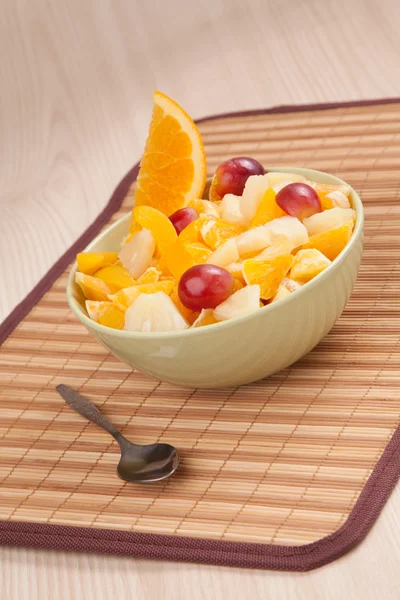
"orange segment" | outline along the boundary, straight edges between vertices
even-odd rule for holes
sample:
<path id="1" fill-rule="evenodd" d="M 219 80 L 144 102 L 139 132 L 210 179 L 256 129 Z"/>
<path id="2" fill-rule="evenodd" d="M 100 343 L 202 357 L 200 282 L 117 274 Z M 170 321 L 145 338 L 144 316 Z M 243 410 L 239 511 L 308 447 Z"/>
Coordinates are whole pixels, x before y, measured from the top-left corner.
<path id="1" fill-rule="evenodd" d="M 75 281 L 81 288 L 85 296 L 89 300 L 94 300 L 99 301 L 108 300 L 108 295 L 111 294 L 111 291 L 107 284 L 100 279 L 96 278 L 92 276 L 77 272 L 75 275 Z"/>
<path id="2" fill-rule="evenodd" d="M 319 197 L 320 197 L 321 205 L 323 211 L 328 210 L 329 210 L 335 207 L 333 200 L 326 195 L 322 194 L 320 194 Z"/>
<path id="3" fill-rule="evenodd" d="M 188 204 L 188 207 L 194 208 L 199 215 L 203 213 L 219 218 L 219 213 L 218 206 L 214 203 L 208 200 L 202 199 L 191 200 Z"/>
<path id="4" fill-rule="evenodd" d="M 165 261 L 165 265 L 169 271 L 175 278 L 178 281 L 186 270 L 196 265 L 195 261 L 178 238 L 174 244 L 169 247 L 163 258 Z"/>
<path id="5" fill-rule="evenodd" d="M 161 271 L 158 270 L 154 267 L 149 267 L 145 272 L 143 275 L 138 278 L 136 283 L 138 284 L 142 284 L 155 283 L 159 281 L 161 275 Z"/>
<path id="6" fill-rule="evenodd" d="M 318 250 L 332 261 L 337 257 L 347 244 L 351 237 L 353 229 L 353 221 L 349 221 L 340 227 L 323 232 L 310 237 L 309 242 L 303 246 L 303 249 L 313 248 Z"/>
<path id="7" fill-rule="evenodd" d="M 349 199 L 351 189 L 349 185 L 343 184 L 327 184 L 308 181 L 307 183 L 312 187 L 313 187 L 320 197 L 321 198 L 327 194 L 332 192 L 339 191 L 346 195 Z"/>
<path id="8" fill-rule="evenodd" d="M 292 266 L 294 258 L 291 254 L 279 256 L 269 260 L 248 259 L 243 262 L 243 273 L 245 281 L 248 285 L 259 284 L 261 292 L 261 298 L 267 300 L 273 297 L 276 293 L 281 282 Z"/>
<path id="9" fill-rule="evenodd" d="M 77 259 L 78 267 L 79 271 L 83 273 L 88 275 L 92 275 L 102 268 L 113 264 L 117 262 L 118 258 L 118 253 L 116 252 L 96 253 L 88 252 L 78 253 L 76 259 Z"/>
<path id="10" fill-rule="evenodd" d="M 331 264 L 331 261 L 317 249 L 303 249 L 297 253 L 292 267 L 290 273 L 290 277 L 296 281 L 301 283 L 305 283 L 311 280 L 325 269 Z"/>
<path id="11" fill-rule="evenodd" d="M 206 182 L 206 161 L 203 143 L 197 127 L 187 113 L 175 102 L 160 92 L 156 91 L 153 96 L 154 105 L 149 134 L 141 163 L 135 197 L 135 206 L 151 206 L 158 209 L 168 216 L 177 210 L 187 205 L 190 200 L 201 198 Z"/>
<path id="12" fill-rule="evenodd" d="M 140 294 L 151 294 L 162 291 L 169 296 L 177 282 L 173 281 L 158 281 L 160 282 L 137 285 L 127 288 L 121 290 L 115 294 L 108 296 L 115 306 L 121 310 L 124 311 L 137 299 Z"/>
<path id="13" fill-rule="evenodd" d="M 199 229 L 204 220 L 197 219 L 197 220 L 191 222 L 188 226 L 183 229 L 179 235 L 179 240 L 183 243 L 195 243 L 200 241 L 200 236 Z"/>
<path id="14" fill-rule="evenodd" d="M 197 264 L 205 264 L 207 260 L 213 253 L 211 249 L 204 244 L 200 242 L 193 243 L 188 243 L 183 245 L 186 251 L 193 259 Z"/>
<path id="15" fill-rule="evenodd" d="M 153 236 L 156 241 L 158 253 L 162 255 L 170 245 L 172 245 L 177 238 L 177 233 L 171 221 L 162 212 L 155 208 L 150 206 L 139 206 L 134 208 L 133 215 L 136 223 L 143 228 L 150 230 Z"/>
<path id="16" fill-rule="evenodd" d="M 251 222 L 250 227 L 255 227 L 266 223 L 273 220 L 287 215 L 278 205 L 275 200 L 276 194 L 273 189 L 269 188 L 265 193 L 259 205 L 256 213 Z"/>
<path id="17" fill-rule="evenodd" d="M 200 226 L 200 233 L 205 244 L 214 250 L 229 239 L 236 236 L 245 231 L 244 227 L 240 225 L 226 222 L 221 219 L 217 219 L 209 218 Z"/>
<path id="18" fill-rule="evenodd" d="M 136 283 L 134 278 L 130 274 L 128 270 L 123 267 L 119 265 L 112 265 L 101 269 L 95 273 L 95 277 L 103 281 L 108 286 L 112 294 L 123 288 L 130 287 Z"/>
<path id="19" fill-rule="evenodd" d="M 176 307 L 184 318 L 187 321 L 191 324 L 198 318 L 199 313 L 191 310 L 184 306 L 180 300 L 178 293 L 178 287 L 176 283 L 170 295 L 171 300 L 172 300 Z"/>
<path id="20" fill-rule="evenodd" d="M 109 301 L 96 301 L 86 300 L 86 307 L 89 317 L 93 320 L 105 326 L 117 329 L 123 329 L 125 320 L 124 313 L 115 306 Z"/>
<path id="21" fill-rule="evenodd" d="M 212 309 L 203 309 L 199 315 L 196 319 L 192 324 L 193 327 L 200 327 L 213 324 L 218 323 L 217 319 L 214 316 L 214 310 Z"/>
<path id="22" fill-rule="evenodd" d="M 233 293 L 243 288 L 244 286 L 244 284 L 241 279 L 237 278 L 234 278 L 234 289 Z"/>

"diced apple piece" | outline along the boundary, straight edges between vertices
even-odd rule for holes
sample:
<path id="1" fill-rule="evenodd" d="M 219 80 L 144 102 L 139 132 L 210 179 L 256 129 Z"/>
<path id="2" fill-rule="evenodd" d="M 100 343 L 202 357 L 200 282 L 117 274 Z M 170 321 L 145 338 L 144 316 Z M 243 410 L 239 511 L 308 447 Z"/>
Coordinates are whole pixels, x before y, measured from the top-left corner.
<path id="1" fill-rule="evenodd" d="M 285 216 L 267 223 L 264 228 L 268 233 L 270 237 L 270 244 L 277 236 L 284 235 L 293 243 L 293 249 L 308 242 L 308 235 L 306 227 L 295 217 L 289 216 Z"/>
<path id="2" fill-rule="evenodd" d="M 170 297 L 163 292 L 157 292 L 153 294 L 141 294 L 126 311 L 125 316 L 125 324 L 124 329 L 128 331 L 143 332 L 152 332 L 177 331 L 187 329 L 189 326 L 176 307 Z"/>
<path id="3" fill-rule="evenodd" d="M 295 247 L 292 241 L 284 235 L 278 235 L 272 242 L 269 246 L 258 255 L 255 258 L 262 260 L 270 259 L 274 258 L 278 256 L 290 254 Z"/>
<path id="4" fill-rule="evenodd" d="M 275 186 L 278 186 L 283 183 L 286 185 L 290 183 L 301 182 L 306 183 L 307 181 L 305 177 L 299 174 L 290 173 L 282 172 L 269 172 L 265 175 L 268 177 L 269 187 L 275 189 Z"/>
<path id="5" fill-rule="evenodd" d="M 315 249 L 304 249 L 306 250 L 301 250 L 296 254 L 294 262 L 290 271 L 290 278 L 303 283 L 308 282 L 328 267 L 331 263 L 331 261 L 319 251 Z"/>
<path id="6" fill-rule="evenodd" d="M 239 258 L 239 254 L 236 243 L 234 238 L 230 238 L 213 252 L 206 262 L 220 267 L 225 267 L 231 263 L 236 262 Z"/>
<path id="7" fill-rule="evenodd" d="M 236 243 L 238 251 L 240 256 L 244 256 L 250 253 L 254 253 L 267 247 L 271 242 L 271 237 L 264 226 L 258 226 L 246 231 L 235 238 Z"/>
<path id="8" fill-rule="evenodd" d="M 241 197 L 230 194 L 226 194 L 220 204 L 220 213 L 222 220 L 232 223 L 236 223 L 242 225 L 246 225 L 249 223 L 249 219 L 244 216 L 241 211 Z"/>
<path id="9" fill-rule="evenodd" d="M 292 294 L 291 293 L 291 292 L 282 282 L 279 287 L 277 292 L 275 296 L 272 298 L 271 303 L 278 301 Z"/>
<path id="10" fill-rule="evenodd" d="M 315 214 L 308 218 L 304 219 L 303 223 L 307 230 L 310 237 L 328 230 L 335 229 L 343 225 L 351 220 L 355 221 L 355 211 L 350 208 L 344 208 L 337 207 Z"/>
<path id="11" fill-rule="evenodd" d="M 217 307 L 214 311 L 214 317 L 219 321 L 225 320 L 243 315 L 253 311 L 260 307 L 260 285 L 249 285 L 237 291 Z"/>
<path id="12" fill-rule="evenodd" d="M 122 264 L 130 273 L 135 279 L 140 278 L 151 264 L 156 245 L 155 240 L 151 232 L 147 229 L 143 229 L 136 234 L 121 250 L 119 253 L 119 258 Z"/>
<path id="13" fill-rule="evenodd" d="M 285 277 L 282 282 L 282 284 L 284 284 L 290 292 L 293 292 L 301 288 L 303 284 L 293 280 L 294 279 L 287 278 Z"/>
<path id="14" fill-rule="evenodd" d="M 255 215 L 258 207 L 263 197 L 269 186 L 268 176 L 264 175 L 253 175 L 248 178 L 245 185 L 241 199 L 240 206 L 240 211 L 249 222 Z"/>

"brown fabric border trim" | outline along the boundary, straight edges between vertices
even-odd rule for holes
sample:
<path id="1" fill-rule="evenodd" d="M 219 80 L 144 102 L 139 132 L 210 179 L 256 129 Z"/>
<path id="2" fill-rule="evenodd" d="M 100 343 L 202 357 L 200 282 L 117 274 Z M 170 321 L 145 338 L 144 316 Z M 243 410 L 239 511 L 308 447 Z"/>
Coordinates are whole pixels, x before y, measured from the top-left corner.
<path id="1" fill-rule="evenodd" d="M 400 425 L 395 432 L 369 478 L 346 522 L 334 533 L 315 542 L 301 546 L 282 546 L 211 540 L 99 529 L 20 522 L 0 522 L 0 545 L 4 545 L 95 552 L 107 554 L 238 567 L 295 571 L 307 571 L 328 563 L 342 556 L 362 541 L 372 527 L 400 476 Z M 18 324 L 51 286 L 57 278 L 73 260 L 76 253 L 87 245 L 119 208 L 131 185 L 137 177 L 140 164 L 136 164 L 123 179 L 114 192 L 109 202 L 100 215 L 73 245 L 63 255 L 28 295 L 12 312 L 0 326 L 0 344 L 4 342 Z M 400 99 L 392 99 L 339 103 L 276 107 L 271 109 L 239 112 L 202 118 L 198 122 L 215 119 L 249 115 L 282 113 L 399 103 Z"/>

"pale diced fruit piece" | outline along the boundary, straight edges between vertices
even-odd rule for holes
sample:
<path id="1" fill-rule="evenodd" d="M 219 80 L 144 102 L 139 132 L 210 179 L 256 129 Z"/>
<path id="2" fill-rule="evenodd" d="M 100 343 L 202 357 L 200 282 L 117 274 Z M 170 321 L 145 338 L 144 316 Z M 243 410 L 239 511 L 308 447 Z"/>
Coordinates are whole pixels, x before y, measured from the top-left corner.
<path id="1" fill-rule="evenodd" d="M 237 291 L 217 307 L 214 311 L 214 315 L 217 321 L 221 321 L 240 316 L 256 310 L 260 307 L 260 285 L 249 285 Z"/>
<path id="2" fill-rule="evenodd" d="M 340 191 L 349 198 L 351 191 L 350 185 L 346 184 L 328 184 L 320 183 L 312 181 L 307 181 L 306 183 L 315 189 L 317 193 L 321 196 L 323 196 L 335 191 Z"/>
<path id="3" fill-rule="evenodd" d="M 282 284 L 284 284 L 290 292 L 293 292 L 301 288 L 303 284 L 300 283 L 293 280 L 294 279 L 287 278 L 285 277 L 282 282 Z"/>
<path id="4" fill-rule="evenodd" d="M 203 210 L 198 215 L 205 214 L 218 218 L 220 217 L 220 213 L 216 204 L 208 200 L 203 200 Z"/>
<path id="5" fill-rule="evenodd" d="M 231 263 L 236 262 L 239 258 L 239 254 L 236 243 L 234 238 L 230 238 L 224 243 L 215 250 L 207 260 L 207 264 L 212 264 L 221 267 L 225 267 Z"/>
<path id="6" fill-rule="evenodd" d="M 292 184 L 290 183 L 294 183 L 292 180 L 288 179 L 284 180 L 283 180 L 273 186 L 272 187 L 272 188 L 277 195 L 279 191 L 288 185 Z"/>
<path id="7" fill-rule="evenodd" d="M 134 236 L 119 252 L 119 258 L 122 264 L 130 273 L 135 278 L 139 278 L 148 268 L 151 264 L 156 245 L 155 240 L 151 232 L 147 229 L 143 229 L 136 234 Z"/>
<path id="8" fill-rule="evenodd" d="M 241 209 L 241 197 L 233 194 L 226 194 L 222 200 L 219 207 L 221 217 L 224 221 L 232 223 L 237 223 L 241 225 L 246 225 L 249 223 L 249 219 L 242 214 Z"/>
<path id="9" fill-rule="evenodd" d="M 290 173 L 284 172 L 269 172 L 265 175 L 268 177 L 269 187 L 274 188 L 283 182 L 287 185 L 290 183 L 301 182 L 305 183 L 307 181 L 305 177 L 299 174 Z"/>
<path id="10" fill-rule="evenodd" d="M 241 199 L 240 206 L 240 211 L 249 222 L 255 215 L 258 207 L 265 193 L 269 187 L 268 176 L 266 175 L 253 175 L 248 178 L 245 185 Z"/>
<path id="11" fill-rule="evenodd" d="M 261 250 L 267 247 L 271 242 L 271 237 L 264 226 L 258 226 L 244 232 L 235 238 L 237 248 L 240 256 L 244 256 Z"/>
<path id="12" fill-rule="evenodd" d="M 332 202 L 333 207 L 347 208 L 351 208 L 351 206 L 349 200 L 346 195 L 342 192 L 338 190 L 330 193 L 326 194 L 326 198 L 329 198 Z"/>
<path id="13" fill-rule="evenodd" d="M 242 273 L 243 265 L 243 260 L 239 260 L 228 264 L 225 268 L 234 276 L 235 280 L 239 280 L 243 283 L 245 283 L 243 277 L 243 271 Z"/>
<path id="14" fill-rule="evenodd" d="M 290 216 L 285 216 L 269 222 L 263 228 L 268 232 L 271 244 L 277 236 L 285 235 L 293 245 L 293 248 L 298 247 L 308 242 L 308 234 L 306 228 L 296 217 Z"/>
<path id="15" fill-rule="evenodd" d="M 296 254 L 294 262 L 290 271 L 290 278 L 303 283 L 308 282 L 328 267 L 331 263 L 331 261 L 319 251 L 315 249 L 304 249 L 306 250 L 301 250 Z"/>
<path id="16" fill-rule="evenodd" d="M 153 332 L 176 331 L 187 329 L 189 326 L 176 307 L 170 297 L 163 292 L 157 292 L 153 294 L 141 294 L 126 311 L 125 316 L 125 324 L 124 329 L 128 331 L 143 332 Z"/>
<path id="17" fill-rule="evenodd" d="M 308 218 L 304 219 L 303 223 L 307 229 L 309 236 L 313 236 L 328 230 L 335 229 L 343 225 L 351 220 L 355 220 L 355 211 L 350 208 L 344 208 L 337 207 L 315 214 Z"/>
<path id="18" fill-rule="evenodd" d="M 202 309 L 202 310 L 196 320 L 193 322 L 192 327 L 196 328 L 217 323 L 218 322 L 214 316 L 214 310 L 212 309 Z"/>
<path id="19" fill-rule="evenodd" d="M 272 242 L 269 246 L 268 246 L 259 254 L 255 258 L 262 260 L 265 259 L 270 259 L 274 258 L 278 256 L 290 254 L 295 247 L 292 241 L 284 235 L 278 235 Z"/>
<path id="20" fill-rule="evenodd" d="M 272 298 L 271 303 L 274 302 L 278 301 L 290 295 L 291 295 L 291 291 L 285 286 L 283 282 L 279 285 L 279 286 L 278 290 L 275 296 Z"/>

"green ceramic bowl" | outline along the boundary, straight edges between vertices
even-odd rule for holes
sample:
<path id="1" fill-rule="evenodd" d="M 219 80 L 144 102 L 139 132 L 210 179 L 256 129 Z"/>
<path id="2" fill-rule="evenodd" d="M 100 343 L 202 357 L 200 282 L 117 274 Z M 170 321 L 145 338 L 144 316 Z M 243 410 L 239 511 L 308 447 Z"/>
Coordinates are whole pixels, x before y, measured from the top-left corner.
<path id="1" fill-rule="evenodd" d="M 74 281 L 77 264 L 73 266 L 67 285 L 67 298 L 72 311 L 87 329 L 108 349 L 116 356 L 134 368 L 162 380 L 185 386 L 204 388 L 236 386 L 264 378 L 292 364 L 314 348 L 333 326 L 343 310 L 354 287 L 361 259 L 363 243 L 363 212 L 362 201 L 353 189 L 350 197 L 356 213 L 356 224 L 354 233 L 348 245 L 329 267 L 302 288 L 286 298 L 245 316 L 205 327 L 176 332 L 148 333 L 127 332 L 108 328 L 92 321 L 85 312 L 83 295 Z M 128 233 L 130 215 L 126 215 L 93 240 L 86 250 L 102 252 L 119 250 L 121 240 Z M 282 167 L 265 170 L 298 173 L 312 180 L 322 183 L 344 184 L 342 180 L 322 172 L 305 169 Z"/>

